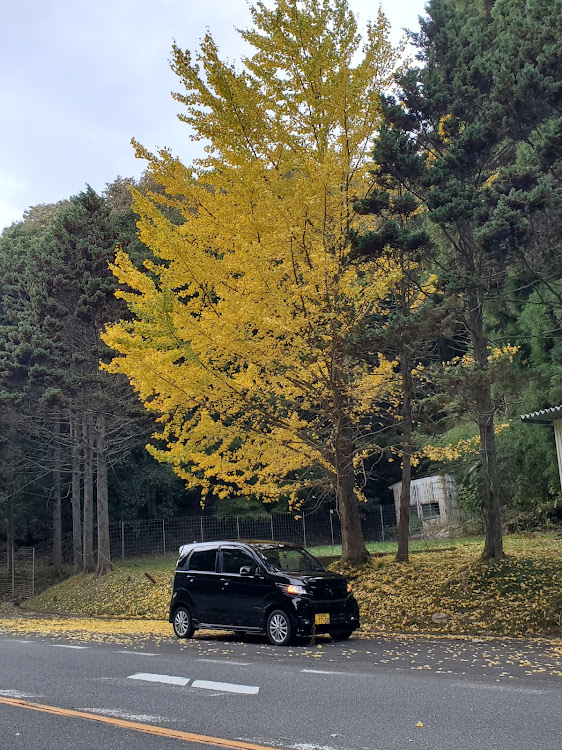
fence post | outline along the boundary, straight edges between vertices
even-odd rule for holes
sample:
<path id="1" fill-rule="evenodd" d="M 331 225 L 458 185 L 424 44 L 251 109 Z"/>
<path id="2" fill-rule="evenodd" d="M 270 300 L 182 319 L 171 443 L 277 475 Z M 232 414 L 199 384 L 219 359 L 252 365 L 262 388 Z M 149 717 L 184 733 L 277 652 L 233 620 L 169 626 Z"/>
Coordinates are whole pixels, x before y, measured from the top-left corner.
<path id="1" fill-rule="evenodd" d="M 125 537 L 124 522 L 122 519 L 121 524 L 121 558 L 123 562 L 125 559 Z"/>
<path id="2" fill-rule="evenodd" d="M 304 511 L 302 515 L 303 535 L 303 545 L 306 549 L 307 545 L 306 530 L 305 516 Z"/>
<path id="3" fill-rule="evenodd" d="M 330 509 L 329 512 L 330 525 L 332 546 L 335 546 L 334 536 L 333 523 L 333 509 Z"/>
<path id="4" fill-rule="evenodd" d="M 12 553 L 12 595 L 15 596 L 15 547 L 11 547 Z"/>
<path id="5" fill-rule="evenodd" d="M 32 547 L 32 597 L 36 596 L 35 595 L 35 547 Z"/>
<path id="6" fill-rule="evenodd" d="M 381 534 L 382 538 L 381 541 L 383 542 L 385 541 L 384 524 L 384 520 L 382 506 L 383 505 L 379 505 L 380 518 L 381 522 Z"/>
<path id="7" fill-rule="evenodd" d="M 270 516 L 271 535 L 271 539 L 274 540 L 275 536 L 274 535 L 274 528 L 273 519 L 273 515 Z"/>
<path id="8" fill-rule="evenodd" d="M 239 517 L 236 517 L 237 536 L 238 539 L 240 539 L 240 532 L 239 521 Z"/>
<path id="9" fill-rule="evenodd" d="M 201 542 L 205 541 L 204 540 L 204 535 L 203 522 L 203 518 L 201 515 L 200 520 L 201 538 Z"/>
<path id="10" fill-rule="evenodd" d="M 163 554 L 165 557 L 166 553 L 166 543 L 165 524 L 165 520 L 163 517 L 162 521 L 162 525 L 163 543 Z"/>

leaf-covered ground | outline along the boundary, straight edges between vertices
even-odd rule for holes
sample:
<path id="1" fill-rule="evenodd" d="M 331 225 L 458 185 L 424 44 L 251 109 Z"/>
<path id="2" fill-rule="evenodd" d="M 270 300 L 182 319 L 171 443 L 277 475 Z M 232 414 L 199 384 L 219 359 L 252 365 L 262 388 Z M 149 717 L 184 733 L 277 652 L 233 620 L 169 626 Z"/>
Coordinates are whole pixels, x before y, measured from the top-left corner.
<path id="1" fill-rule="evenodd" d="M 107 616 L 127 618 L 141 618 L 161 620 L 167 620 L 173 577 L 173 565 L 166 570 L 158 570 L 149 563 L 144 567 L 119 567 L 101 578 L 91 574 L 76 575 L 48 589 L 39 596 L 26 602 L 26 609 L 64 613 L 86 616 Z M 155 585 L 143 574 L 147 571 L 156 582 Z"/>
<path id="2" fill-rule="evenodd" d="M 459 635 L 528 636 L 562 634 L 562 539 L 547 535 L 533 538 L 507 537 L 504 542 L 507 556 L 504 560 L 485 563 L 479 561 L 482 543 L 412 554 L 410 564 L 395 564 L 392 556 L 374 558 L 372 568 L 362 571 L 341 570 L 354 580 L 354 590 L 360 605 L 363 630 L 367 633 L 443 633 Z M 440 623 L 432 620 L 434 615 L 442 615 Z"/>
<path id="3" fill-rule="evenodd" d="M 355 594 L 360 604 L 362 619 L 362 634 L 421 633 L 460 635 L 521 636 L 562 635 L 562 540 L 544 535 L 531 538 L 509 537 L 505 538 L 506 560 L 489 563 L 480 563 L 481 541 L 448 548 L 414 552 L 409 564 L 395 564 L 391 554 L 374 557 L 372 565 L 363 570 L 342 570 L 353 580 Z M 160 635 L 170 627 L 166 622 L 173 573 L 172 568 L 153 561 L 120 568 L 101 578 L 90 575 L 75 576 L 52 587 L 25 605 L 27 610 L 69 613 L 83 617 L 107 617 L 132 618 L 157 622 L 138 622 L 138 629 Z M 156 585 L 144 576 L 144 570 L 153 575 Z M 94 623 L 84 620 L 84 627 L 91 628 Z M 432 621 L 438 615 L 439 622 Z"/>

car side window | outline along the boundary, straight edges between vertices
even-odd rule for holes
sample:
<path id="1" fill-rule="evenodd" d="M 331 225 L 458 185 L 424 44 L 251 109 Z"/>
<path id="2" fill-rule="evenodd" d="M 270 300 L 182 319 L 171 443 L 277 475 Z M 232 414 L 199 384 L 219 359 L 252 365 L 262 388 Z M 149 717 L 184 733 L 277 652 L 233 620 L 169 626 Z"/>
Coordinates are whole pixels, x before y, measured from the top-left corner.
<path id="1" fill-rule="evenodd" d="M 189 561 L 189 571 L 215 572 L 216 553 L 217 549 L 211 548 L 213 549 L 199 550 L 192 551 Z"/>
<path id="2" fill-rule="evenodd" d="M 256 563 L 254 559 L 246 552 L 244 550 L 231 548 L 222 548 L 222 572 L 224 573 L 239 574 L 240 568 L 243 566 L 250 566 L 255 569 Z"/>

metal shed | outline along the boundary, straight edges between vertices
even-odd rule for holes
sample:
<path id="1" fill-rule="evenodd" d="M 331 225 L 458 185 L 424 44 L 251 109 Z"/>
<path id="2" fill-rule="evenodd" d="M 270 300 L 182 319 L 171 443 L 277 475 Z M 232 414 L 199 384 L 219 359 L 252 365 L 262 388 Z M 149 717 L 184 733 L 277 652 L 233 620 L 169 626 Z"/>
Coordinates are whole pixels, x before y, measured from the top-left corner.
<path id="1" fill-rule="evenodd" d="M 460 523 L 464 517 L 462 511 L 458 506 L 454 484 L 452 477 L 448 475 L 434 475 L 410 481 L 410 506 L 416 508 L 417 514 L 424 526 L 431 526 L 446 527 Z M 402 483 L 398 482 L 389 487 L 393 492 L 397 519 L 399 516 L 399 510 L 401 487 Z"/>

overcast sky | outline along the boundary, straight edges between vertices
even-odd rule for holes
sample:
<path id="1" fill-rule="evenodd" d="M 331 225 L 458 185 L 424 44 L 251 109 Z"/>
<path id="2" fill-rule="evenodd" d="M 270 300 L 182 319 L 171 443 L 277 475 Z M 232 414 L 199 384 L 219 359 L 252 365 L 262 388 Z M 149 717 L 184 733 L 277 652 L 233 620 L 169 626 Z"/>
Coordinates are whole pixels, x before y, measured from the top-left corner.
<path id="1" fill-rule="evenodd" d="M 225 57 L 235 61 L 241 54 L 240 40 L 234 27 L 244 28 L 250 24 L 247 0 L 61 0 L 20 0 L 3 5 L 0 29 L 0 229 L 20 219 L 28 206 L 59 201 L 81 191 L 87 183 L 99 191 L 117 176 L 139 176 L 145 164 L 135 159 L 130 141 L 133 136 L 149 149 L 167 146 L 186 163 L 200 154 L 201 145 L 190 141 L 188 127 L 176 118 L 180 106 L 171 99 L 170 92 L 180 90 L 168 64 L 174 39 L 180 47 L 194 50 L 208 27 Z M 423 11 L 425 0 L 382 0 L 381 4 L 398 38 L 400 28 L 417 29 L 417 18 Z M 376 0 L 348 0 L 360 23 L 375 17 L 379 6 Z"/>

